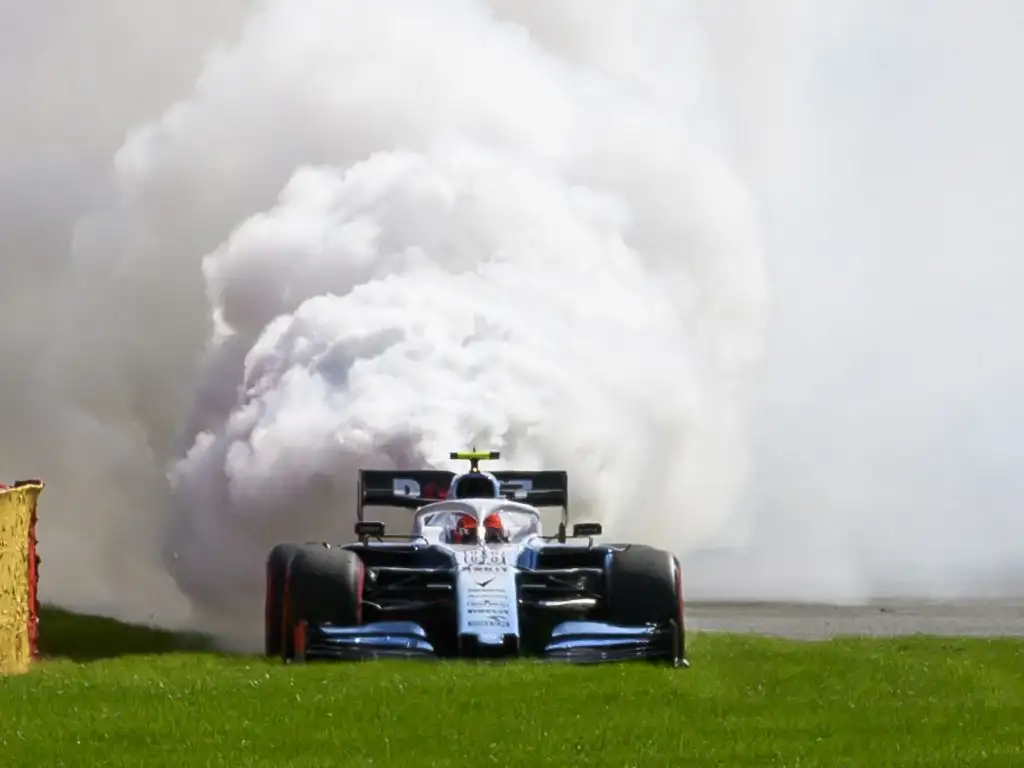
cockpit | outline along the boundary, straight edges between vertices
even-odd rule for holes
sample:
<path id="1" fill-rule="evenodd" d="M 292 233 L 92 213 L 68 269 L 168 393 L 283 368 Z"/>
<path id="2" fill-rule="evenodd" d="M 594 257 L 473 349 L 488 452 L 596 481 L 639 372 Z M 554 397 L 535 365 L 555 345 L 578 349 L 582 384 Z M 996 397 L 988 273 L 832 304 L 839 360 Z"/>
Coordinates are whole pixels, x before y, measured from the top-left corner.
<path id="1" fill-rule="evenodd" d="M 475 454 L 452 454 L 452 458 L 470 458 L 474 467 L 467 473 L 457 474 L 452 477 L 446 494 L 438 494 L 444 500 L 426 505 L 417 515 L 413 528 L 413 536 L 432 529 L 440 541 L 453 544 L 498 544 L 516 542 L 540 533 L 540 520 L 537 510 L 506 498 L 501 482 L 493 474 L 480 471 L 475 462 L 485 457 Z M 497 453 L 491 452 L 486 457 L 497 458 Z"/>
<path id="2" fill-rule="evenodd" d="M 459 514 L 455 515 L 448 530 L 448 542 L 455 544 L 476 544 L 482 542 L 492 544 L 509 542 L 509 535 L 501 515 L 495 511 L 485 516 L 482 527 L 476 516 L 469 514 Z"/>

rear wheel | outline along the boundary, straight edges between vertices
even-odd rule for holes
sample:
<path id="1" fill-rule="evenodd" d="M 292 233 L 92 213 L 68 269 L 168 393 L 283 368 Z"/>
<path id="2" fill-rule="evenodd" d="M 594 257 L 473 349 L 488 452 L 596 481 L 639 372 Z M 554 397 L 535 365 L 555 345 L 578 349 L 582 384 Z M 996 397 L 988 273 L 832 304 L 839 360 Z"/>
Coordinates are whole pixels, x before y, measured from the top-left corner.
<path id="1" fill-rule="evenodd" d="M 294 630 L 300 620 L 312 625 L 328 623 L 338 626 L 356 626 L 362 622 L 362 601 L 365 571 L 362 560 L 352 550 L 317 547 L 302 550 L 294 555 L 287 570 L 283 604 L 283 633 L 281 655 L 286 661 L 295 657 Z"/>
<path id="2" fill-rule="evenodd" d="M 684 628 L 681 568 L 677 559 L 667 551 L 644 545 L 612 545 L 623 548 L 613 553 L 608 575 L 608 622 L 628 626 L 655 624 L 674 627 L 673 657 L 677 663 L 684 663 Z"/>

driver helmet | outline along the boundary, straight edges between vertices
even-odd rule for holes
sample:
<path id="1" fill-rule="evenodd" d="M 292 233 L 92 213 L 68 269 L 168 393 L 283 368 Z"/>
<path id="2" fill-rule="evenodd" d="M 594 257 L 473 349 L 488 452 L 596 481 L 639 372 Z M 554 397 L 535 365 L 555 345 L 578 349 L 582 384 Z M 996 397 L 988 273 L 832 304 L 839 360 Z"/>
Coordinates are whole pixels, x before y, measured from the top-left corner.
<path id="1" fill-rule="evenodd" d="M 493 512 L 486 517 L 484 521 L 485 543 L 504 543 L 508 542 L 508 536 L 500 516 L 497 512 Z"/>
<path id="2" fill-rule="evenodd" d="M 478 524 L 475 516 L 464 514 L 458 517 L 450 533 L 450 539 L 452 543 L 459 544 L 468 544 L 478 542 Z"/>

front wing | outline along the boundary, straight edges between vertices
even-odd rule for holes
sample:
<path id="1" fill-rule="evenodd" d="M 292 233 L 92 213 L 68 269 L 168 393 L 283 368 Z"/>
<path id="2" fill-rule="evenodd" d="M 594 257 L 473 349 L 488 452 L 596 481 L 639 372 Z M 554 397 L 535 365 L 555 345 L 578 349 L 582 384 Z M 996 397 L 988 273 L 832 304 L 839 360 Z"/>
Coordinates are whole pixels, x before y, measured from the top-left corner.
<path id="1" fill-rule="evenodd" d="M 627 627 L 592 621 L 567 621 L 555 626 L 548 641 L 539 654 L 520 653 L 516 645 L 502 647 L 502 653 L 485 655 L 489 658 L 527 656 L 546 660 L 582 663 L 617 662 L 639 660 L 669 660 L 675 667 L 689 666 L 685 657 L 684 634 L 675 622 L 660 626 Z M 409 621 L 392 621 L 349 627 L 300 622 L 295 631 L 295 659 L 299 661 L 312 660 L 368 660 L 386 658 L 440 658 L 426 632 L 419 624 Z M 459 654 L 477 658 L 481 654 Z"/>

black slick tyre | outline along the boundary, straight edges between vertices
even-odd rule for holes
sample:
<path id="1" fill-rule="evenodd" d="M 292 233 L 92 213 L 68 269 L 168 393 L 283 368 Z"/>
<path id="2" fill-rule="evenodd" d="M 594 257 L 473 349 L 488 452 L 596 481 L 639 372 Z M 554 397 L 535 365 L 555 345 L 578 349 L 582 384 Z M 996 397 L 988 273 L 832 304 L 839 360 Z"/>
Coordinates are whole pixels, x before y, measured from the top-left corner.
<path id="1" fill-rule="evenodd" d="M 608 572 L 607 595 L 607 620 L 614 625 L 637 626 L 648 624 L 671 625 L 675 627 L 676 634 L 674 655 L 677 661 L 682 661 L 684 645 L 684 626 L 681 569 L 679 561 L 669 552 L 647 545 L 614 545 L 623 548 L 613 552 Z"/>
<path id="2" fill-rule="evenodd" d="M 294 630 L 300 620 L 312 625 L 329 623 L 338 626 L 356 626 L 362 623 L 362 602 L 365 571 L 362 560 L 356 553 L 346 549 L 322 547 L 304 548 L 292 558 L 286 574 L 283 604 L 283 633 L 281 655 L 287 661 L 295 658 Z"/>
<path id="3" fill-rule="evenodd" d="M 292 543 L 285 543 L 274 546 L 268 557 L 266 565 L 265 616 L 265 655 L 270 656 L 279 656 L 282 652 L 284 588 L 287 569 L 295 555 L 307 545 Z"/>

